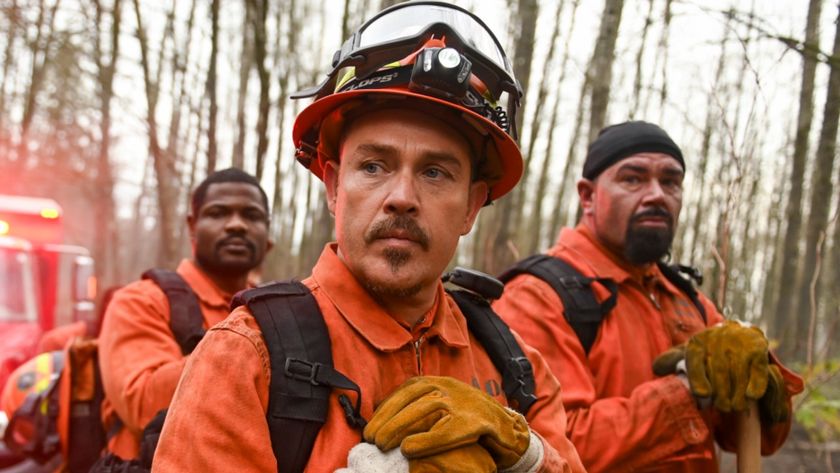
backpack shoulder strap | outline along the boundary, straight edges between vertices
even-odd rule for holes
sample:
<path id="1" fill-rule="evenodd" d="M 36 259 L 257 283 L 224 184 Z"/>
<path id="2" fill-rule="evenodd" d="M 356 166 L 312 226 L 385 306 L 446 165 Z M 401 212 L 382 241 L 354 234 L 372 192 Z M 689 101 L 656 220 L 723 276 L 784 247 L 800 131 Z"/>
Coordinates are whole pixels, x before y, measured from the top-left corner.
<path id="1" fill-rule="evenodd" d="M 62 373 L 63 381 L 70 386 L 60 394 L 60 404 L 69 404 L 66 429 L 67 435 L 67 452 L 65 460 L 66 471 L 70 473 L 88 473 L 106 448 L 109 438 L 101 421 L 102 406 L 105 396 L 102 385 L 98 355 L 98 343 L 97 339 L 77 338 L 72 341 L 66 350 L 65 368 Z"/>
<path id="2" fill-rule="evenodd" d="M 471 292 L 463 290 L 453 290 L 448 292 L 453 298 L 466 318 L 469 330 L 484 348 L 496 368 L 502 375 L 502 387 L 512 407 L 521 413 L 525 415 L 537 399 L 535 393 L 535 380 L 532 366 L 514 337 L 509 327 L 492 309 L 486 299 Z"/>
<path id="3" fill-rule="evenodd" d="M 530 274 L 539 278 L 549 284 L 562 300 L 564 307 L 564 316 L 575 332 L 586 354 L 588 354 L 597 336 L 598 330 L 603 319 L 612 309 L 616 305 L 618 289 L 616 284 L 613 280 L 605 278 L 591 278 L 583 276 L 579 271 L 561 259 L 543 254 L 537 254 L 520 261 L 501 275 L 500 280 L 506 282 L 521 274 Z M 593 282 L 598 282 L 609 290 L 610 295 L 604 302 L 598 302 L 591 286 Z"/>
<path id="4" fill-rule="evenodd" d="M 657 264 L 664 277 L 687 295 L 698 310 L 703 320 L 704 324 L 707 323 L 707 316 L 705 308 L 699 298 L 698 292 L 691 281 L 680 275 L 680 269 L 685 268 L 689 271 L 694 271 L 698 276 L 700 272 L 692 268 L 679 266 L 675 267 L 659 262 Z"/>
<path id="5" fill-rule="evenodd" d="M 326 419 L 329 398 L 333 388 L 355 391 L 357 395 L 356 406 L 352 406 L 348 397 L 343 393 L 338 398 L 350 425 L 361 430 L 365 424 L 359 413 L 361 394 L 357 385 L 334 368 L 329 333 L 317 302 L 307 287 L 298 281 L 283 281 L 240 292 L 233 299 L 233 306 L 246 305 L 259 325 L 270 356 L 271 373 L 267 419 L 279 473 L 301 473 L 308 462 L 314 441 Z"/>
<path id="6" fill-rule="evenodd" d="M 170 308 L 170 327 L 183 354 L 187 355 L 192 352 L 205 333 L 203 326 L 203 317 L 198 299 L 193 290 L 179 274 L 173 271 L 162 269 L 151 269 L 143 273 L 142 278 L 151 280 L 159 286 L 166 295 Z"/>

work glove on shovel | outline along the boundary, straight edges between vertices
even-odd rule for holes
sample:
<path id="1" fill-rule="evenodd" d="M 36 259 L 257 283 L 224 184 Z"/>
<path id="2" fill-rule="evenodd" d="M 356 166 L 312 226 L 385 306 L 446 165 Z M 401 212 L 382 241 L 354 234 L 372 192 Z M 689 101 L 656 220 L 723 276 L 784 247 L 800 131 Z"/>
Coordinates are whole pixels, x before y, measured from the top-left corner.
<path id="1" fill-rule="evenodd" d="M 453 378 L 427 376 L 411 378 L 394 391 L 377 409 L 364 431 L 364 440 L 374 443 L 384 452 L 399 446 L 402 452 L 410 461 L 477 444 L 480 449 L 466 449 L 459 453 L 463 462 L 470 461 L 478 465 L 485 465 L 484 454 L 488 454 L 497 468 L 504 469 L 515 465 L 529 448 L 531 435 L 527 423 L 522 415 L 504 407 L 486 393 Z M 432 469 L 416 471 L 437 471 Z"/>
<path id="2" fill-rule="evenodd" d="M 687 377 L 692 394 L 700 399 L 708 399 L 719 412 L 738 412 L 747 410 L 749 399 L 758 401 L 761 418 L 769 424 L 787 421 L 790 415 L 790 407 L 785 392 L 785 387 L 781 372 L 777 366 L 769 363 L 769 343 L 759 328 L 742 324 L 736 321 L 726 321 L 696 334 L 685 343 L 671 348 L 656 358 L 653 365 L 653 371 L 657 376 L 684 373 Z"/>

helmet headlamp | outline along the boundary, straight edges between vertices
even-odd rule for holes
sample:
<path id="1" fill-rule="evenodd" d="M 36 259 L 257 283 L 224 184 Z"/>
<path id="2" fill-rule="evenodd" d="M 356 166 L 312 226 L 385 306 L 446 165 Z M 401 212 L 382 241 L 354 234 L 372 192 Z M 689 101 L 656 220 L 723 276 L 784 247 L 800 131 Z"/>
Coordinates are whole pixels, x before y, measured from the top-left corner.
<path id="1" fill-rule="evenodd" d="M 418 56 L 412 69 L 409 85 L 409 89 L 420 91 L 452 100 L 462 99 L 467 93 L 469 86 L 469 78 L 471 70 L 471 62 L 452 48 L 428 48 L 422 50 Z"/>

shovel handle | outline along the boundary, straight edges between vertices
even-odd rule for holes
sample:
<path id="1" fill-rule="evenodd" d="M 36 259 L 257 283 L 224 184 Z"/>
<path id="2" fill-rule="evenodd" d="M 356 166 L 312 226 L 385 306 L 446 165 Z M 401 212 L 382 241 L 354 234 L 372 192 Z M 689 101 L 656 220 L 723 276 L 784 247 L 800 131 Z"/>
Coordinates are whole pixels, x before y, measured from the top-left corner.
<path id="1" fill-rule="evenodd" d="M 758 408 L 756 401 L 750 401 L 748 405 L 748 410 L 738 413 L 736 425 L 737 431 L 737 473 L 761 473 L 762 469 L 761 464 L 761 429 L 759 417 Z"/>

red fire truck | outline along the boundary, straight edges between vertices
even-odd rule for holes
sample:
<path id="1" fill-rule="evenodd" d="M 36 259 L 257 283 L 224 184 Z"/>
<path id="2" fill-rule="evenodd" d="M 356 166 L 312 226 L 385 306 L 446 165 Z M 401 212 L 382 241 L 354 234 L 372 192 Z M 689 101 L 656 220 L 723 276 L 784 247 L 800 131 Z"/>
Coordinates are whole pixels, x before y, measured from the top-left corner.
<path id="1" fill-rule="evenodd" d="M 63 216 L 61 207 L 53 199 L 0 195 L 0 387 L 4 386 L 7 377 L 14 368 L 33 357 L 42 334 L 56 327 L 79 321 L 93 323 L 96 282 L 93 272 L 93 260 L 85 247 L 64 244 Z"/>
<path id="2" fill-rule="evenodd" d="M 93 260 L 85 247 L 65 244 L 62 209 L 53 199 L 0 195 L 0 390 L 14 369 L 37 354 L 39 342 L 43 334 L 54 328 L 76 322 L 94 323 L 94 299 L 96 292 L 96 282 L 93 271 Z M 0 435 L 0 469 L 4 472 L 40 472 L 49 470 L 10 452 L 3 443 Z M 0 412 L 0 430 L 5 429 L 6 413 Z"/>

